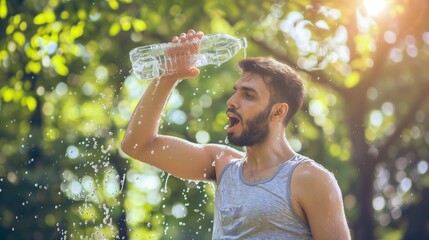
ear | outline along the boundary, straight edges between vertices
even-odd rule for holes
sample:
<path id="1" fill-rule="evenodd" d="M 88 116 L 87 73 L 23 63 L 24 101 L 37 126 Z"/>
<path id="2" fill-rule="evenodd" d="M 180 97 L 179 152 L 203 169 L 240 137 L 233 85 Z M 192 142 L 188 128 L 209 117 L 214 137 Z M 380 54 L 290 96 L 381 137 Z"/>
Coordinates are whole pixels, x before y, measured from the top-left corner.
<path id="1" fill-rule="evenodd" d="M 288 104 L 286 103 L 277 103 L 275 104 L 274 104 L 272 109 L 273 113 L 272 116 L 272 120 L 276 121 L 280 121 L 282 123 L 288 112 L 289 108 Z"/>

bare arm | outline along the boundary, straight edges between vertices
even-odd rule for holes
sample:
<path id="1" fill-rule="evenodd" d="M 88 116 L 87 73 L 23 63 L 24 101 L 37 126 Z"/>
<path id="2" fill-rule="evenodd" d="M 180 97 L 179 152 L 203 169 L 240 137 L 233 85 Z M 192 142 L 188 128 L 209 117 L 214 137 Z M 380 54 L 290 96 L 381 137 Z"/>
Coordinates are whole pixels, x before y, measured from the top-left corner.
<path id="1" fill-rule="evenodd" d="M 316 163 L 312 162 L 304 162 L 297 167 L 293 175 L 292 182 L 294 189 L 293 198 L 297 205 L 304 214 L 304 218 L 308 221 L 314 240 L 330 240 L 334 239 L 343 240 L 347 240 L 351 239 L 350 233 L 344 212 L 344 208 L 341 191 L 336 180 L 332 174 Z"/>
<path id="2" fill-rule="evenodd" d="M 175 74 L 163 77 L 159 80 L 153 80 L 137 105 L 131 118 L 121 145 L 122 150 L 128 155 L 133 158 L 142 161 L 159 168 L 171 174 L 181 178 L 197 180 L 212 180 L 216 179 L 216 172 L 215 168 L 221 167 L 224 160 L 232 156 L 236 156 L 238 153 L 224 146 L 218 145 L 201 145 L 192 143 L 179 138 L 159 135 L 158 130 L 160 121 L 160 117 L 168 98 L 174 87 L 181 79 L 196 77 L 199 73 L 198 69 L 193 67 L 193 63 L 182 59 L 175 67 L 177 71 Z M 195 33 L 190 30 L 187 35 L 183 34 L 178 38 L 173 38 L 173 42 L 192 40 L 194 37 L 202 38 L 202 33 Z M 192 54 L 198 53 L 198 44 L 189 48 L 175 49 L 182 54 L 184 50 L 188 51 Z M 224 150 L 223 158 L 216 157 Z M 174 54 L 174 49 L 168 54 Z M 219 166 L 215 166 L 219 160 Z"/>

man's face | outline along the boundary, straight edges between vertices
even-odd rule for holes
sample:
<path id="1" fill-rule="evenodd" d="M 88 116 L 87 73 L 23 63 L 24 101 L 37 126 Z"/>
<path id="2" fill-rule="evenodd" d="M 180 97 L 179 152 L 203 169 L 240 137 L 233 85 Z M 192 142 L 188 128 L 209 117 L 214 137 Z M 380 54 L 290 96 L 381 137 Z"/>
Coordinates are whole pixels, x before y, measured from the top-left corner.
<path id="1" fill-rule="evenodd" d="M 230 122 L 227 128 L 228 141 L 237 146 L 250 146 L 261 143 L 267 138 L 269 131 L 269 118 L 272 106 L 269 102 L 269 98 L 270 94 L 267 86 L 260 75 L 249 73 L 244 73 L 242 77 L 237 81 L 234 87 L 235 92 L 227 102 L 228 108 L 227 114 L 229 118 Z"/>

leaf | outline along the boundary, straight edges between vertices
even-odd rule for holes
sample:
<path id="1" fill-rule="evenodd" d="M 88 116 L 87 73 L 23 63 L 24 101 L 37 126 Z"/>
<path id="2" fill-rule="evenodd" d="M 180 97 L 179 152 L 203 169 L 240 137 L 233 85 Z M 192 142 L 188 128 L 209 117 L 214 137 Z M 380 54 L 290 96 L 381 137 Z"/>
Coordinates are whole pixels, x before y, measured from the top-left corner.
<path id="1" fill-rule="evenodd" d="M 120 22 L 121 27 L 123 31 L 129 31 L 131 28 L 131 23 L 129 17 L 121 17 Z"/>
<path id="2" fill-rule="evenodd" d="M 78 38 L 83 35 L 84 31 L 84 29 L 85 23 L 81 21 L 82 22 L 80 22 L 76 25 L 71 28 L 70 32 L 73 38 Z"/>
<path id="3" fill-rule="evenodd" d="M 31 96 L 29 96 L 25 98 L 25 104 L 27 107 L 31 112 L 34 111 L 37 105 L 37 102 L 35 98 Z"/>
<path id="4" fill-rule="evenodd" d="M 145 22 L 143 20 L 139 19 L 134 19 L 132 23 L 133 27 L 136 32 L 141 32 L 146 30 L 147 26 Z"/>
<path id="5" fill-rule="evenodd" d="M 7 15 L 8 11 L 6 0 L 0 0 L 0 17 L 1 19 L 5 19 Z"/>
<path id="6" fill-rule="evenodd" d="M 13 35 L 13 39 L 18 45 L 22 47 L 22 45 L 23 47 L 26 41 L 25 36 L 22 32 L 21 32 L 15 32 Z"/>
<path id="7" fill-rule="evenodd" d="M 364 55 L 369 54 L 373 47 L 373 38 L 368 34 L 359 34 L 354 37 L 354 40 L 356 44 L 356 49 L 359 54 Z"/>
<path id="8" fill-rule="evenodd" d="M 67 76 L 69 72 L 69 70 L 67 66 L 63 64 L 59 64 L 55 66 L 55 69 L 58 74 L 62 76 Z"/>
<path id="9" fill-rule="evenodd" d="M 14 98 L 14 90 L 10 88 L 6 88 L 8 87 L 4 88 L 0 91 L 1 94 L 2 92 L 3 99 L 5 102 L 9 102 L 13 100 Z"/>
<path id="10" fill-rule="evenodd" d="M 358 72 L 354 71 L 346 77 L 344 82 L 344 86 L 348 88 L 351 88 L 357 85 L 360 81 L 360 74 Z"/>
<path id="11" fill-rule="evenodd" d="M 40 62 L 31 61 L 29 62 L 28 63 L 26 67 L 26 71 L 29 72 L 36 74 L 38 74 L 40 71 L 42 66 L 41 66 Z"/>
<path id="12" fill-rule="evenodd" d="M 53 66 L 55 70 L 60 76 L 64 76 L 68 75 L 69 71 L 68 67 L 63 63 L 65 63 L 65 59 L 64 57 L 59 55 L 56 55 L 52 57 L 51 61 Z"/>
<path id="13" fill-rule="evenodd" d="M 36 16 L 33 20 L 34 24 L 38 25 L 42 25 L 48 23 L 53 23 L 56 19 L 55 13 L 50 9 L 49 9 L 37 15 Z"/>
<path id="14" fill-rule="evenodd" d="M 109 0 L 107 1 L 109 6 L 110 6 L 110 8 L 114 10 L 118 9 L 119 5 L 119 3 L 115 0 Z"/>
<path id="15" fill-rule="evenodd" d="M 120 28 L 121 29 L 119 24 L 117 23 L 113 23 L 110 28 L 109 31 L 109 35 L 111 36 L 115 36 L 120 32 Z"/>
<path id="16" fill-rule="evenodd" d="M 2 50 L 1 52 L 0 50 L 0 61 L 5 59 L 9 56 L 7 51 L 6 50 Z"/>

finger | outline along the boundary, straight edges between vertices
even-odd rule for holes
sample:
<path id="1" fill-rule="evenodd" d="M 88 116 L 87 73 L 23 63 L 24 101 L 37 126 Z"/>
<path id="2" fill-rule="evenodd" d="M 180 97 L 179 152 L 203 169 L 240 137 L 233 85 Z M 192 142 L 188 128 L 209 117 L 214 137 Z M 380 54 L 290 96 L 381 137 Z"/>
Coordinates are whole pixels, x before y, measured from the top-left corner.
<path id="1" fill-rule="evenodd" d="M 198 54 L 199 52 L 199 50 L 200 40 L 195 40 L 197 41 L 193 41 L 189 46 L 189 47 L 191 54 Z"/>
<path id="2" fill-rule="evenodd" d="M 190 45 L 191 51 L 193 54 L 197 54 L 199 52 L 199 48 L 200 46 L 201 40 L 204 34 L 203 33 L 199 31 L 200 32 L 195 33 L 194 38 L 192 41 L 192 45 L 191 46 Z"/>
<path id="3" fill-rule="evenodd" d="M 205 34 L 201 31 L 197 31 L 199 32 L 196 32 L 196 36 L 201 39 L 204 35 Z"/>
<path id="4" fill-rule="evenodd" d="M 187 37 L 187 40 L 191 40 L 196 36 L 192 33 L 188 33 L 186 37 Z"/>
<path id="5" fill-rule="evenodd" d="M 191 29 L 189 29 L 188 32 L 188 34 L 195 34 L 195 30 Z"/>
<path id="6" fill-rule="evenodd" d="M 190 70 L 191 76 L 192 74 L 192 78 L 197 76 L 200 72 L 200 70 L 198 68 L 194 67 L 193 66 Z"/>
<path id="7" fill-rule="evenodd" d="M 188 39 L 193 38 L 195 35 L 195 31 L 193 29 L 189 29 L 187 35 Z"/>
<path id="8" fill-rule="evenodd" d="M 176 36 L 174 36 L 171 41 L 173 43 L 177 43 L 179 40 L 180 39 Z"/>
<path id="9" fill-rule="evenodd" d="M 186 34 L 185 33 L 181 33 L 180 36 L 180 40 L 181 42 L 185 42 L 186 40 Z"/>

